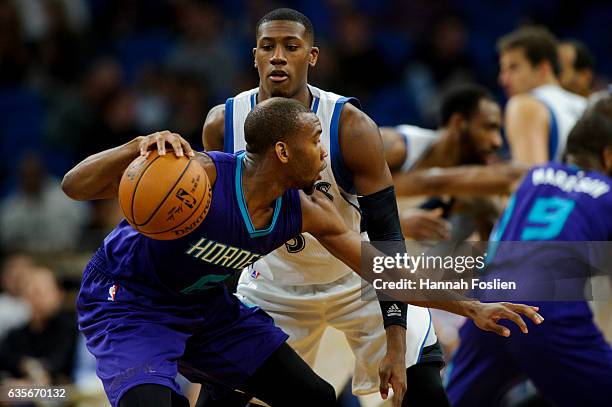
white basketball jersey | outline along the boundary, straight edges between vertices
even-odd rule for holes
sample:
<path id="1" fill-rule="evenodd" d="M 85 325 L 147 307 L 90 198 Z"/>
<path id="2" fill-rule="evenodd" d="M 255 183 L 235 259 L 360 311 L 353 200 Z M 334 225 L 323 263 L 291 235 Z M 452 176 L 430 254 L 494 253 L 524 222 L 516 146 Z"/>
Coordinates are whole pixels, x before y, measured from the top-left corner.
<path id="1" fill-rule="evenodd" d="M 578 119 L 582 116 L 587 104 L 587 100 L 583 97 L 567 91 L 556 85 L 543 85 L 532 90 L 531 95 L 544 104 L 548 108 L 550 115 L 548 151 L 549 149 L 549 160 L 560 162 L 565 150 L 567 140 L 569 133 Z"/>
<path id="2" fill-rule="evenodd" d="M 412 169 L 417 162 L 425 155 L 433 143 L 438 139 L 439 135 L 436 131 L 411 125 L 400 125 L 394 128 L 401 136 L 406 148 L 406 155 L 401 167 L 401 172 L 406 172 Z"/>
<path id="3" fill-rule="evenodd" d="M 313 97 L 311 109 L 317 116 L 322 126 L 321 142 L 328 152 L 326 169 L 322 173 L 322 179 L 316 183 L 316 188 L 331 198 L 338 211 L 348 226 L 359 233 L 361 217 L 351 175 L 344 165 L 338 141 L 340 112 L 345 103 L 349 102 L 359 106 L 357 99 L 343 97 L 333 93 L 324 91 L 309 85 L 309 89 Z M 256 271 L 278 284 L 289 285 L 306 285 L 331 283 L 353 271 L 332 255 L 308 233 L 304 233 L 255 263 L 253 266 Z M 257 102 L 258 87 L 241 93 L 235 97 L 227 100 L 225 108 L 225 122 L 224 151 L 231 153 L 245 149 L 244 124 L 247 115 Z"/>

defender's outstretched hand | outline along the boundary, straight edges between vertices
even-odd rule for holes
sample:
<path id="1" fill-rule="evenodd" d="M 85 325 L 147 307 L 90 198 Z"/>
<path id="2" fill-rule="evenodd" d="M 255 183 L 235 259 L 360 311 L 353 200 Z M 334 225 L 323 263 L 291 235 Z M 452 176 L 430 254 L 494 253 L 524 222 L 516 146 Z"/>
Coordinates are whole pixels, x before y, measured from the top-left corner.
<path id="1" fill-rule="evenodd" d="M 469 316 L 480 329 L 497 333 L 499 335 L 506 337 L 510 337 L 510 330 L 502 325 L 498 324 L 498 320 L 505 319 L 513 321 L 520 328 L 523 333 L 528 333 L 528 329 L 520 314 L 525 315 L 536 324 L 540 324 L 544 321 L 543 317 L 537 313 L 540 308 L 531 306 L 506 302 L 494 303 L 487 303 L 473 302 L 476 306 L 473 314 Z"/>

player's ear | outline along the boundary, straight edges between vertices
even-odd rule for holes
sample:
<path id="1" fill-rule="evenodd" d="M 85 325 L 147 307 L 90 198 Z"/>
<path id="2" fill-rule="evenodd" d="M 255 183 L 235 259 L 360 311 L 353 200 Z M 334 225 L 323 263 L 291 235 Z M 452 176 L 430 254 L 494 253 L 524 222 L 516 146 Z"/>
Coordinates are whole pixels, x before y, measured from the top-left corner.
<path id="1" fill-rule="evenodd" d="M 313 67 L 315 66 L 318 59 L 319 52 L 319 48 L 314 46 L 312 47 L 311 47 L 309 55 L 309 64 L 312 68 Z"/>
<path id="2" fill-rule="evenodd" d="M 467 121 L 464 116 L 460 113 L 456 112 L 451 115 L 451 116 L 448 121 L 448 125 L 446 126 L 455 131 L 463 132 L 467 131 L 467 127 L 468 125 Z"/>
<path id="3" fill-rule="evenodd" d="M 257 48 L 256 47 L 252 49 L 254 63 L 254 67 L 257 68 L 256 52 Z"/>
<path id="4" fill-rule="evenodd" d="M 275 144 L 275 152 L 277 157 L 283 164 L 287 164 L 289 160 L 290 155 L 287 144 L 283 142 L 280 141 Z"/>

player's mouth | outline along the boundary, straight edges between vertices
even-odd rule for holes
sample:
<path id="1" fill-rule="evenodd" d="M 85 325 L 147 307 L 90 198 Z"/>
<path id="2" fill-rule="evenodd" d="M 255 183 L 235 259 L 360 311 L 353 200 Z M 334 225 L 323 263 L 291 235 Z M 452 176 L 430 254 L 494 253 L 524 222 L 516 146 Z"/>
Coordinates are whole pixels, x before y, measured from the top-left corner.
<path id="1" fill-rule="evenodd" d="M 289 78 L 287 72 L 280 70 L 273 70 L 268 76 L 271 81 L 276 83 L 280 83 L 283 82 Z"/>

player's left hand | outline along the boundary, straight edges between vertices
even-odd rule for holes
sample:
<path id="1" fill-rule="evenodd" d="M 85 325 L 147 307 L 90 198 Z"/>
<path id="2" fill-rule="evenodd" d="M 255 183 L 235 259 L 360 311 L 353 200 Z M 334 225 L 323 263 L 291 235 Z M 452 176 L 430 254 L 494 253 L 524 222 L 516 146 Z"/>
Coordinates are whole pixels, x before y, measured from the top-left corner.
<path id="1" fill-rule="evenodd" d="M 379 368 L 380 386 L 380 392 L 381 396 L 385 401 L 388 397 L 389 389 L 389 385 L 393 388 L 393 393 L 392 406 L 397 407 L 401 406 L 407 387 L 406 366 L 405 359 L 405 329 L 398 326 L 392 326 L 387 328 L 387 334 L 389 339 L 389 329 L 398 329 L 396 340 L 387 340 L 387 352 L 382 361 Z"/>
<path id="2" fill-rule="evenodd" d="M 528 330 L 527 326 L 522 318 L 520 314 L 527 315 L 535 324 L 539 324 L 545 321 L 543 317 L 537 313 L 539 308 L 521 304 L 516 304 L 507 302 L 493 303 L 482 303 L 478 302 L 475 313 L 471 317 L 476 325 L 482 330 L 494 332 L 501 336 L 510 337 L 510 329 L 496 323 L 501 319 L 508 319 L 512 321 L 520 328 L 523 333 L 527 334 Z"/>

